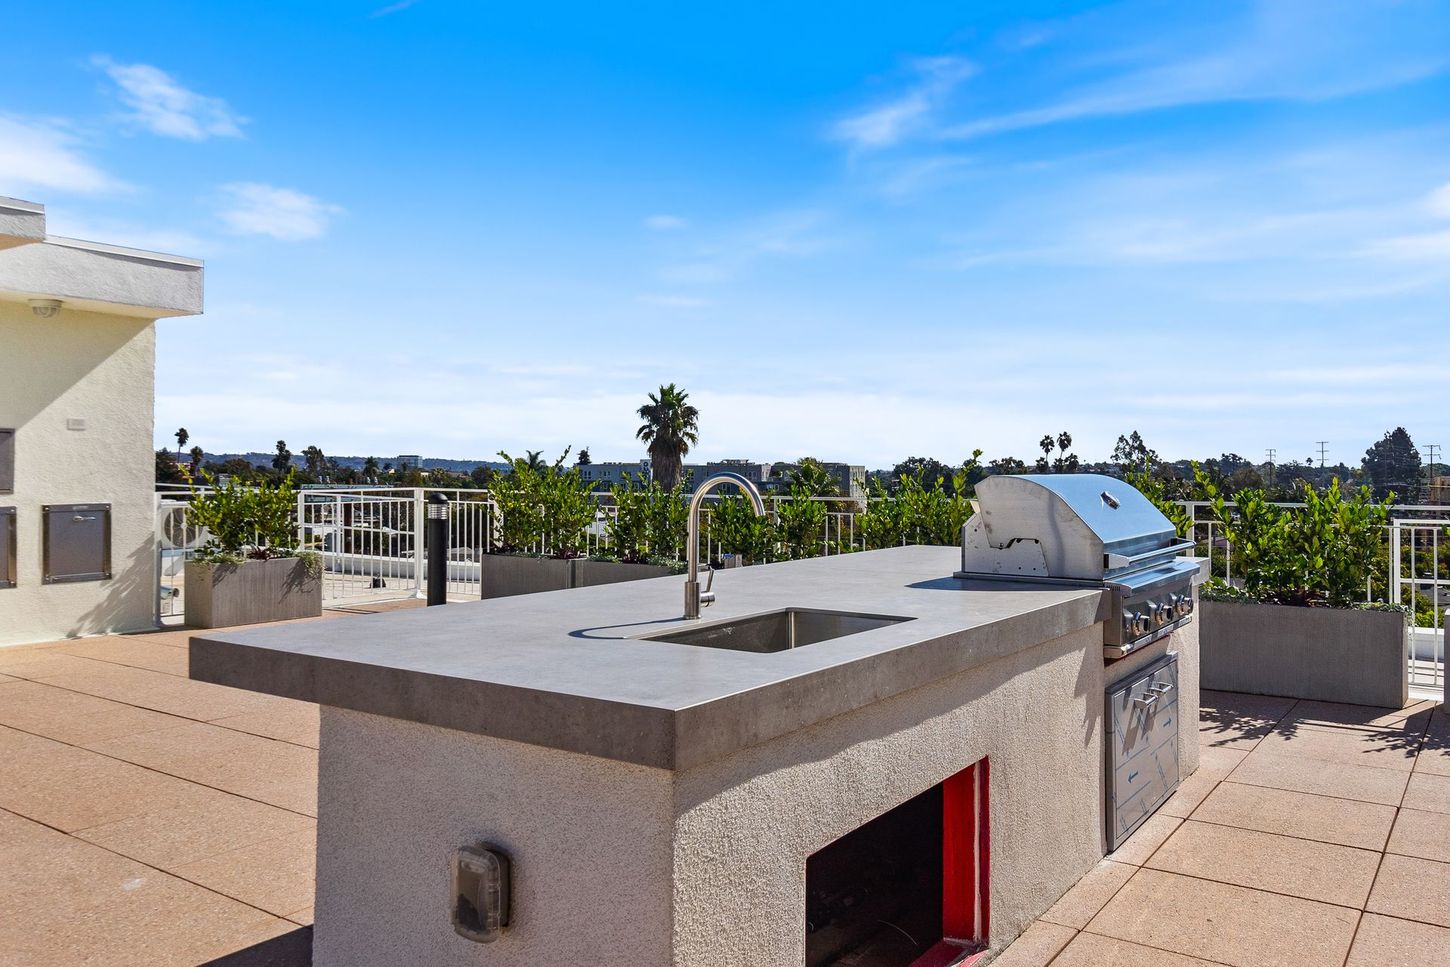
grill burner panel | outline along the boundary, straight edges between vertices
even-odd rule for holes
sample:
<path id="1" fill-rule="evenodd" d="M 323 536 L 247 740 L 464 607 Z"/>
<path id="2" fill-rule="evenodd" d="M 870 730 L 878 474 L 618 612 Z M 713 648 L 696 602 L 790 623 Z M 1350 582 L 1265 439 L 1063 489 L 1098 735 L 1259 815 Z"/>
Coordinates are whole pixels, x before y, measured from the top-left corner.
<path id="1" fill-rule="evenodd" d="M 1196 563 L 1177 557 L 1194 545 L 1178 538 L 1171 522 L 1141 493 L 1123 481 L 1097 474 L 1062 474 L 1054 475 L 997 475 L 977 484 L 979 511 L 964 527 L 961 578 L 1103 588 L 1112 594 L 1112 618 L 1105 623 L 1105 646 L 1118 656 L 1156 640 L 1190 621 L 1194 607 L 1192 589 L 1200 571 Z"/>

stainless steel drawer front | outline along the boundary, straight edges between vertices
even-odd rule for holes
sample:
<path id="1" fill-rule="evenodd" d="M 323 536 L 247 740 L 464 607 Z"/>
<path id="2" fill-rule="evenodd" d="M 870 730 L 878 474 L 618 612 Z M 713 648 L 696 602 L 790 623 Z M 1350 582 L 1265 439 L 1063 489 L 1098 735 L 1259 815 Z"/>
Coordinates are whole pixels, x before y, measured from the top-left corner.
<path id="1" fill-rule="evenodd" d="M 1110 850 L 1116 848 L 1173 793 L 1179 782 L 1178 735 L 1179 729 L 1178 676 L 1177 655 L 1169 655 L 1127 679 L 1110 686 L 1107 696 L 1107 837 Z"/>
<path id="2" fill-rule="evenodd" d="M 103 580 L 111 578 L 111 506 L 107 504 L 75 504 L 71 505 L 47 505 L 43 507 L 44 523 L 43 543 L 44 547 L 43 582 L 48 584 Z"/>

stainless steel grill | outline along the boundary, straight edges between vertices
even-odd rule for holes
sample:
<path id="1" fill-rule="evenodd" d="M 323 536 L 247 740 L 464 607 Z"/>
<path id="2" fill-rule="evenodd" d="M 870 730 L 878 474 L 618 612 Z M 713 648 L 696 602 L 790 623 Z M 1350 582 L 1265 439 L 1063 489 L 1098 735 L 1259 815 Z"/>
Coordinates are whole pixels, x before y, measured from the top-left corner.
<path id="1" fill-rule="evenodd" d="M 1121 655 L 1163 637 L 1191 620 L 1194 607 L 1192 589 L 1200 570 L 1196 563 L 1178 557 L 1194 544 L 1178 538 L 1172 523 L 1139 491 L 1121 480 L 1097 474 L 1058 474 L 1054 475 L 1000 475 L 987 478 L 976 485 L 979 509 L 963 529 L 962 569 L 955 576 L 964 578 L 1105 588 L 1112 594 L 1112 616 L 1105 626 L 1105 646 L 1111 654 Z"/>

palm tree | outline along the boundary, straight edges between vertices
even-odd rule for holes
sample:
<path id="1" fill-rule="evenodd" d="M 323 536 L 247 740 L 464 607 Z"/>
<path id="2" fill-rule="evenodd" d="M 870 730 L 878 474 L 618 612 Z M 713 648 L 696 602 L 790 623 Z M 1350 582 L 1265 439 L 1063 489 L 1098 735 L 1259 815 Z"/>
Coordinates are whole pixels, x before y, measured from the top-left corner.
<path id="1" fill-rule="evenodd" d="M 370 456 L 365 461 L 363 471 L 365 478 L 368 483 L 376 483 L 379 466 L 377 458 Z"/>
<path id="2" fill-rule="evenodd" d="M 190 468 L 190 472 L 193 477 L 197 475 L 204 458 L 204 452 L 202 448 L 198 446 L 193 446 L 189 452 L 191 457 Z"/>
<path id="3" fill-rule="evenodd" d="M 326 469 L 326 458 L 322 450 L 315 445 L 311 445 L 304 449 L 303 454 L 307 471 L 315 477 L 320 477 Z"/>
<path id="4" fill-rule="evenodd" d="M 682 476 L 683 459 L 698 441 L 698 409 L 687 402 L 688 394 L 671 383 L 660 386 L 658 394 L 649 393 L 649 403 L 639 408 L 638 415 L 644 422 L 637 431 L 637 438 L 647 444 L 650 456 L 653 477 L 665 489 L 672 489 L 679 484 Z"/>
<path id="5" fill-rule="evenodd" d="M 178 443 L 177 456 L 177 461 L 180 465 L 182 451 L 189 439 L 189 433 L 186 428 L 182 427 L 175 432 L 174 436 Z"/>

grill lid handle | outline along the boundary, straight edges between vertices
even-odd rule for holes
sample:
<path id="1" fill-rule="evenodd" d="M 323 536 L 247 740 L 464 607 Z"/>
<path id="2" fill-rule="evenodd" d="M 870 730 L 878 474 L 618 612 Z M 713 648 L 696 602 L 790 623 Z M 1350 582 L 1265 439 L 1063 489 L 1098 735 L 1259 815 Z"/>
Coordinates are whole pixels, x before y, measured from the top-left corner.
<path id="1" fill-rule="evenodd" d="M 1106 553 L 1104 556 L 1107 569 L 1114 570 L 1135 565 L 1148 560 L 1171 555 L 1176 557 L 1179 553 L 1195 548 L 1194 542 L 1186 539 L 1181 539 L 1169 545 L 1135 555 L 1130 556 L 1111 553 Z"/>

